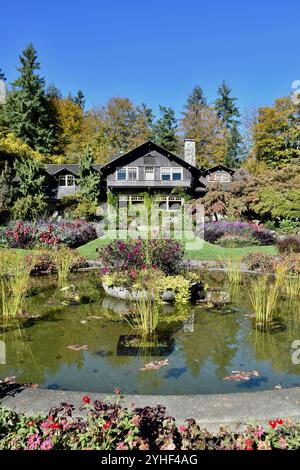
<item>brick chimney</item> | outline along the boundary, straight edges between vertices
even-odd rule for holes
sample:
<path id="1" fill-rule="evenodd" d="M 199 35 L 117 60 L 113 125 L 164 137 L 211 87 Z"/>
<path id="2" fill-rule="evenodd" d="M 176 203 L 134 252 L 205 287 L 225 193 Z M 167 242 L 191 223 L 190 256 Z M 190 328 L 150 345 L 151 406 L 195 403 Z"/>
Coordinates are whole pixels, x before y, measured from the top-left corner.
<path id="1" fill-rule="evenodd" d="M 195 140 L 193 139 L 185 139 L 184 144 L 184 157 L 185 161 L 194 166 L 196 166 L 196 153 Z"/>

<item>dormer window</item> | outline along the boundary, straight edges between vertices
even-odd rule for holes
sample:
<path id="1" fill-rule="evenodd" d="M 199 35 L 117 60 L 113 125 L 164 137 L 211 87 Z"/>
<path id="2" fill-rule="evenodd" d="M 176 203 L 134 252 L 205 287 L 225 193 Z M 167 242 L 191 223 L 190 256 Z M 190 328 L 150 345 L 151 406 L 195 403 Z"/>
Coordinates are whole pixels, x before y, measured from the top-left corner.
<path id="1" fill-rule="evenodd" d="M 230 174 L 226 172 L 216 171 L 212 173 L 210 173 L 207 177 L 208 181 L 211 182 L 229 182 L 231 181 Z"/>
<path id="2" fill-rule="evenodd" d="M 66 175 L 60 175 L 59 178 L 59 186 L 62 187 L 74 187 L 75 185 L 75 179 L 74 175 L 68 174 Z"/>

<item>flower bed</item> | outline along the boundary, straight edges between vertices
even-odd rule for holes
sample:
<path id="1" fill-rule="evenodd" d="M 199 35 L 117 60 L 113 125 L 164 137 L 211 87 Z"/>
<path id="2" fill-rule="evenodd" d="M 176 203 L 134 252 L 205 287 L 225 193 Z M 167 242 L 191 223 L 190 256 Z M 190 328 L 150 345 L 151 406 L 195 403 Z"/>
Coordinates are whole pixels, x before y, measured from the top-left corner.
<path id="1" fill-rule="evenodd" d="M 5 227 L 0 227 L 0 246 L 4 247 L 29 249 L 40 246 L 45 247 L 50 247 L 64 245 L 75 248 L 97 238 L 95 227 L 90 223 L 80 220 L 74 221 L 48 222 L 43 221 L 35 223 L 18 221 L 12 225 Z"/>
<path id="2" fill-rule="evenodd" d="M 114 241 L 105 247 L 99 250 L 99 255 L 104 267 L 104 272 L 119 272 L 143 269 L 147 267 L 152 268 L 159 269 L 166 274 L 174 275 L 180 273 L 183 267 L 183 262 L 184 250 L 182 244 L 170 239 L 155 239 L 147 241 L 139 239 L 131 241 L 124 241 L 120 240 Z"/>
<path id="3" fill-rule="evenodd" d="M 300 425 L 278 418 L 271 420 L 266 427 L 258 424 L 246 426 L 243 432 L 234 432 L 224 427 L 217 433 L 213 434 L 201 429 L 196 423 L 194 419 L 186 419 L 186 425 L 177 425 L 175 419 L 166 415 L 166 409 L 162 406 L 128 409 L 121 406 L 119 402 L 120 390 L 116 389 L 117 401 L 110 403 L 96 400 L 92 403 L 90 397 L 84 395 L 82 408 L 86 410 L 86 417 L 82 418 L 73 417 L 74 408 L 71 404 L 63 403 L 57 407 L 51 408 L 47 416 L 27 416 L 8 410 L 0 409 L 0 450 L 206 450 L 269 450 L 273 449 L 290 450 L 300 448 Z"/>
<path id="4" fill-rule="evenodd" d="M 229 246 L 233 247 L 240 246 L 245 246 L 245 242 L 249 245 L 273 245 L 276 241 L 276 236 L 270 231 L 261 226 L 258 226 L 252 223 L 242 222 L 235 222 L 219 221 L 217 222 L 209 222 L 204 224 L 204 239 L 209 242 L 215 244 L 222 244 L 222 237 L 224 241 L 224 246 Z M 225 244 L 229 241 L 230 244 Z"/>

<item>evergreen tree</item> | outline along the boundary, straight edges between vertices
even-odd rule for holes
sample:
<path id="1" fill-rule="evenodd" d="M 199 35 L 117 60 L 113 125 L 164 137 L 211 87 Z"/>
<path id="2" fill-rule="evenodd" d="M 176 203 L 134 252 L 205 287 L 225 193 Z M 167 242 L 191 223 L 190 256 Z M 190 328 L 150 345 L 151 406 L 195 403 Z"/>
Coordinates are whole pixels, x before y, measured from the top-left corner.
<path id="1" fill-rule="evenodd" d="M 188 110 L 195 106 L 197 106 L 202 105 L 203 106 L 207 104 L 207 102 L 202 89 L 199 85 L 196 85 L 193 89 L 187 100 L 187 103 L 185 107 Z"/>
<path id="2" fill-rule="evenodd" d="M 239 162 L 245 154 L 244 142 L 241 134 L 238 129 L 238 125 L 237 122 L 234 122 L 230 131 L 228 135 L 227 142 L 227 153 L 224 162 L 225 165 L 232 168 L 237 167 Z"/>
<path id="3" fill-rule="evenodd" d="M 233 123 L 238 121 L 240 114 L 238 108 L 235 103 L 238 99 L 230 96 L 232 90 L 224 80 L 220 86 L 219 85 L 218 92 L 218 97 L 215 102 L 215 108 L 217 112 L 218 116 L 224 123 L 228 129 L 231 129 Z"/>
<path id="4" fill-rule="evenodd" d="M 62 99 L 62 94 L 58 87 L 53 83 L 52 83 L 47 87 L 46 94 L 46 95 L 48 99 Z"/>
<path id="5" fill-rule="evenodd" d="M 13 188 L 11 183 L 12 175 L 11 170 L 6 160 L 5 163 L 4 168 L 2 171 L 0 175 L 0 218 L 1 216 L 1 212 L 8 209 L 10 206 L 12 200 L 13 194 Z"/>
<path id="6" fill-rule="evenodd" d="M 0 67 L 0 80 L 6 81 L 6 78 L 4 73 Z"/>
<path id="7" fill-rule="evenodd" d="M 82 199 L 91 204 L 96 204 L 98 199 L 100 182 L 100 174 L 93 169 L 93 153 L 90 147 L 87 146 L 84 153 L 80 163 L 79 182 Z"/>
<path id="8" fill-rule="evenodd" d="M 40 77 L 36 71 L 40 69 L 40 65 L 37 59 L 37 54 L 32 44 L 29 44 L 25 49 L 20 57 L 21 67 L 18 68 L 19 76 L 12 84 L 12 89 L 10 93 L 4 110 L 9 129 L 18 137 L 36 151 L 43 153 L 51 153 L 54 143 L 54 126 L 51 120 L 49 107 L 44 89 L 45 85 L 44 79 Z"/>
<path id="9" fill-rule="evenodd" d="M 227 145 L 227 153 L 224 162 L 226 165 L 236 167 L 242 156 L 242 142 L 243 140 L 238 128 L 239 124 L 240 113 L 238 108 L 236 105 L 237 98 L 231 96 L 231 89 L 224 80 L 218 89 L 218 97 L 215 102 L 215 107 L 218 116 L 228 130 Z"/>
<path id="10" fill-rule="evenodd" d="M 178 142 L 176 134 L 177 127 L 177 123 L 174 110 L 172 108 L 159 105 L 161 116 L 153 126 L 154 142 L 170 151 L 176 151 L 178 146 Z"/>
<path id="11" fill-rule="evenodd" d="M 76 96 L 74 98 L 74 103 L 80 106 L 81 109 L 84 110 L 85 104 L 85 98 L 84 94 L 81 89 L 79 89 Z"/>
<path id="12" fill-rule="evenodd" d="M 45 177 L 43 174 L 43 170 L 44 168 L 40 161 L 34 158 L 28 157 L 23 157 L 23 158 L 16 160 L 14 164 L 14 169 L 16 173 L 20 180 L 18 187 L 18 191 L 22 197 L 42 195 L 44 193 L 43 186 L 44 181 Z"/>

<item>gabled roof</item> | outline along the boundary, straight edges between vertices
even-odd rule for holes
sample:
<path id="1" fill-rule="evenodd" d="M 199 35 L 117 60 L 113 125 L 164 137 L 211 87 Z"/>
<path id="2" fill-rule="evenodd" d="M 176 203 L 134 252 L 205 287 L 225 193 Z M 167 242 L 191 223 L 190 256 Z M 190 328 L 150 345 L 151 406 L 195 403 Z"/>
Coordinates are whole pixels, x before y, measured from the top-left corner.
<path id="1" fill-rule="evenodd" d="M 54 176 L 55 175 L 63 171 L 67 171 L 76 176 L 79 176 L 80 168 L 80 164 L 45 164 L 44 166 L 47 173 Z M 92 165 L 94 169 L 95 170 L 100 172 L 101 166 L 100 164 L 94 164 Z"/>
<path id="2" fill-rule="evenodd" d="M 173 160 L 184 167 L 185 167 L 194 172 L 201 173 L 202 171 L 198 168 L 192 165 L 186 161 L 181 157 L 167 150 L 155 143 L 149 140 L 133 149 L 129 151 L 119 155 L 112 159 L 106 164 L 101 167 L 101 172 L 106 172 L 116 165 L 120 165 L 124 162 L 131 158 L 133 159 L 136 157 L 152 150 L 155 150 L 169 158 Z"/>
<path id="3" fill-rule="evenodd" d="M 228 172 L 228 173 L 232 174 L 236 171 L 222 164 L 218 164 L 210 168 L 205 169 L 203 173 L 205 175 L 212 173 L 219 170 L 223 170 Z"/>

